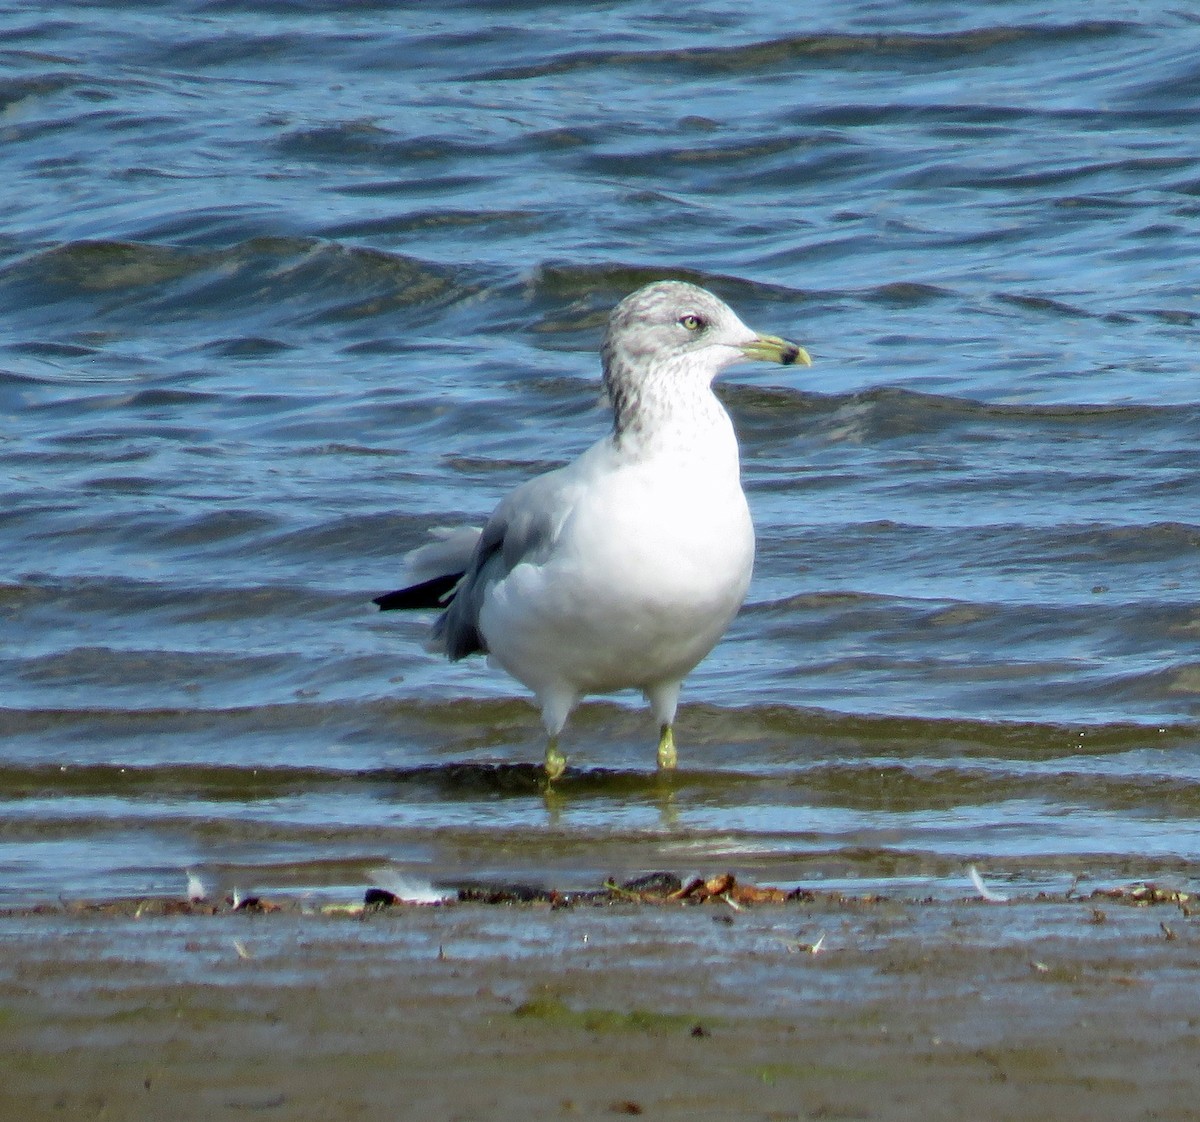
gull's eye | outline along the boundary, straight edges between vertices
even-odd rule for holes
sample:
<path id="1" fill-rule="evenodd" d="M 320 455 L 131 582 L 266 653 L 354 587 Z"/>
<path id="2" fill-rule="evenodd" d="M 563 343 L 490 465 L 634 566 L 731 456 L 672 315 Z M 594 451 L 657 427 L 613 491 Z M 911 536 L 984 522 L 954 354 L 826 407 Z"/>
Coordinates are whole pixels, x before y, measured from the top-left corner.
<path id="1" fill-rule="evenodd" d="M 700 316 L 693 314 L 685 314 L 678 320 L 679 324 L 689 331 L 698 331 L 707 326 L 706 321 Z"/>

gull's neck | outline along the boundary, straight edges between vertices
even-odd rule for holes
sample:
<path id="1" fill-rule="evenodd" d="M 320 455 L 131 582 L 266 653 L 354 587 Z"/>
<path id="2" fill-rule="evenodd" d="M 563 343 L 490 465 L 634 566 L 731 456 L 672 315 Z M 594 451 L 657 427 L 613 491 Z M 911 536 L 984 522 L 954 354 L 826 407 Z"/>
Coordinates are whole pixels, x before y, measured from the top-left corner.
<path id="1" fill-rule="evenodd" d="M 728 415 L 712 390 L 709 373 L 690 365 L 680 356 L 655 364 L 646 371 L 633 372 L 615 356 L 604 366 L 604 386 L 614 410 L 612 442 L 621 455 L 639 459 L 662 454 L 680 458 L 706 459 L 727 457 L 731 451 L 736 466 L 737 447 Z"/>

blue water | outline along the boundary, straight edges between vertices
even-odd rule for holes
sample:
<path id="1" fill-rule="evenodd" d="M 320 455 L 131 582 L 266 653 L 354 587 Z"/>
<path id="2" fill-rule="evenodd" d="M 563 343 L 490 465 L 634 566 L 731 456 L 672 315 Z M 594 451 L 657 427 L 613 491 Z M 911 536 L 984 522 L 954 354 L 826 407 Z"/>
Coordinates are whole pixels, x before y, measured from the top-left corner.
<path id="1" fill-rule="evenodd" d="M 1200 392 L 1197 388 L 1200 17 L 1166 4 L 794 4 L 512 3 L 423 7 L 247 2 L 0 5 L 0 900 L 181 889 L 185 867 L 245 889 L 343 890 L 384 861 L 426 879 L 520 875 L 572 885 L 620 871 L 733 869 L 768 881 L 957 884 L 967 863 L 1025 885 L 1091 877 L 1183 875 L 1200 855 Z M 633 696 L 585 704 L 565 742 L 575 768 L 552 800 L 537 789 L 541 726 L 519 687 L 477 661 L 448 666 L 421 649 L 427 619 L 376 615 L 370 604 L 431 526 L 480 519 L 514 484 L 571 458 L 606 429 L 595 351 L 607 309 L 640 283 L 666 275 L 713 287 L 755 328 L 797 339 L 814 355 L 812 370 L 738 368 L 720 389 L 738 429 L 760 550 L 749 602 L 726 639 L 687 683 L 679 728 L 682 773 L 670 784 L 653 776 L 653 727 Z"/>

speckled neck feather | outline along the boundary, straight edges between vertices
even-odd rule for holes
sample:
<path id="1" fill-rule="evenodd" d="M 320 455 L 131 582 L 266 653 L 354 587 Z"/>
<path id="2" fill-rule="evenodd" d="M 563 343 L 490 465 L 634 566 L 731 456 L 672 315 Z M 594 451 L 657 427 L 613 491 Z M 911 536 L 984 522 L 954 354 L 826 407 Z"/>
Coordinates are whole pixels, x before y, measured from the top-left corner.
<path id="1" fill-rule="evenodd" d="M 705 443 L 705 437 L 714 425 L 728 424 L 727 415 L 708 383 L 689 368 L 685 357 L 677 356 L 649 363 L 647 368 L 635 370 L 634 362 L 607 345 L 602 351 L 604 388 L 613 408 L 613 441 L 620 449 L 631 452 L 657 450 L 666 444 L 680 452 Z"/>

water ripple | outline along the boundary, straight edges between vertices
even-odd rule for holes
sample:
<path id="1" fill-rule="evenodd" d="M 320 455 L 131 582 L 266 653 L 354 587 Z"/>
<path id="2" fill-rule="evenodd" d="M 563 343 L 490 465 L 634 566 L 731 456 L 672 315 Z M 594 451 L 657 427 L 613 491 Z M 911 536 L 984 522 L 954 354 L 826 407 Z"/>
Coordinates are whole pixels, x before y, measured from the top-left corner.
<path id="1" fill-rule="evenodd" d="M 381 6 L 239 0 L 153 7 L 117 1 L 0 13 L 0 135 L 6 155 L 6 206 L 0 220 L 0 480 L 0 858 L 6 898 L 70 891 L 179 891 L 185 865 L 268 888 L 360 879 L 386 858 L 432 879 L 558 874 L 592 883 L 615 870 L 727 865 L 779 881 L 954 878 L 979 859 L 1018 882 L 1095 870 L 1146 876 L 1195 864 L 1200 706 L 1200 417 L 1195 341 L 1200 25 L 1190 13 L 1125 2 L 1083 19 L 1076 6 L 1020 0 L 982 13 L 919 4 L 700 6 L 669 15 L 630 0 L 600 5 L 451 5 L 380 20 Z M 757 328 L 798 339 L 817 360 L 811 371 L 742 366 L 717 386 L 737 425 L 760 546 L 748 607 L 688 684 L 680 717 L 681 774 L 661 779 L 651 769 L 654 732 L 634 697 L 586 703 L 570 727 L 572 769 L 558 796 L 539 789 L 540 724 L 520 689 L 480 663 L 445 664 L 422 650 L 427 618 L 380 616 L 371 605 L 430 527 L 477 521 L 528 475 L 562 464 L 606 431 L 596 351 L 607 310 L 633 287 L 670 276 L 712 287 Z"/>

